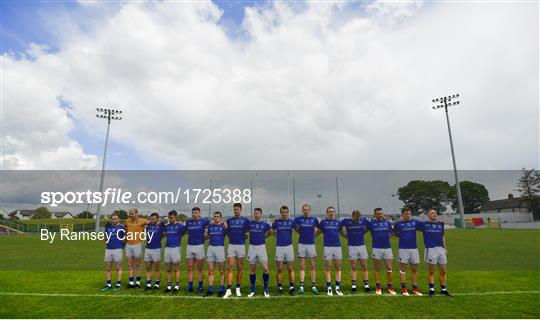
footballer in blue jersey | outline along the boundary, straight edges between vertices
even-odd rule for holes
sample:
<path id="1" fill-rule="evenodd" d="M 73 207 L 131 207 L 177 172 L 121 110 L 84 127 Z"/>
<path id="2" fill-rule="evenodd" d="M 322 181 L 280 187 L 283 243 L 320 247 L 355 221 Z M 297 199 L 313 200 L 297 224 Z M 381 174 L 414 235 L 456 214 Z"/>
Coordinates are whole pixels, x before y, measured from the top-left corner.
<path id="1" fill-rule="evenodd" d="M 342 296 L 343 294 L 340 289 L 341 277 L 341 265 L 342 255 L 340 239 L 340 221 L 336 219 L 334 207 L 328 207 L 326 210 L 326 218 L 319 222 L 319 227 L 316 235 L 323 234 L 323 241 L 324 253 L 323 258 L 325 262 L 325 273 L 327 285 L 327 295 L 332 296 L 333 294 L 331 283 L 331 274 L 332 264 L 334 265 L 335 281 L 335 291 L 338 296 Z"/>
<path id="2" fill-rule="evenodd" d="M 399 238 L 399 244 L 398 242 L 399 252 L 398 258 L 400 265 L 400 280 L 403 295 L 407 296 L 409 295 L 406 284 L 406 271 L 408 266 L 410 265 L 412 280 L 412 292 L 416 295 L 421 296 L 422 294 L 418 287 L 418 279 L 417 268 L 420 261 L 416 240 L 416 234 L 421 222 L 412 218 L 411 210 L 407 208 L 402 208 L 401 213 L 402 219 L 394 224 L 393 230 L 393 234 Z"/>
<path id="3" fill-rule="evenodd" d="M 161 277 L 161 244 L 164 233 L 165 224 L 163 222 L 159 223 L 159 214 L 154 212 L 150 217 L 150 221 L 146 228 L 147 238 L 148 239 L 144 256 L 146 267 L 146 282 L 145 291 L 150 290 L 159 290 Z M 156 278 L 153 289 L 152 286 L 152 274 L 153 268 L 156 272 Z"/>
<path id="4" fill-rule="evenodd" d="M 186 226 L 188 237 L 188 241 L 186 249 L 186 255 L 188 274 L 187 273 L 188 283 L 188 287 L 186 292 L 194 292 L 193 285 L 194 271 L 195 265 L 197 266 L 198 276 L 198 293 L 202 295 L 203 289 L 203 264 L 206 257 L 204 245 L 205 241 L 205 231 L 210 222 L 209 218 L 201 218 L 200 208 L 195 206 L 192 210 L 192 218 L 186 221 Z"/>
<path id="5" fill-rule="evenodd" d="M 278 286 L 278 293 L 282 295 L 283 291 L 282 285 L 284 264 L 287 266 L 289 282 L 289 292 L 291 296 L 295 296 L 294 271 L 293 267 L 294 257 L 294 251 L 292 243 L 292 236 L 294 229 L 294 220 L 289 218 L 289 210 L 287 206 L 282 206 L 280 209 L 280 217 L 274 220 L 272 226 L 272 232 L 276 238 L 276 253 L 275 258 L 277 266 L 277 275 L 276 275 Z"/>
<path id="6" fill-rule="evenodd" d="M 186 233 L 186 226 L 177 222 L 177 212 L 173 210 L 168 213 L 169 223 L 165 226 L 166 244 L 164 255 L 164 261 L 167 267 L 167 285 L 165 292 L 179 293 L 180 271 L 181 249 L 181 237 Z M 172 288 L 171 281 L 173 269 L 175 273 L 175 283 L 174 288 Z"/>
<path id="7" fill-rule="evenodd" d="M 299 233 L 298 248 L 298 257 L 300 260 L 300 273 L 299 294 L 304 294 L 305 267 L 306 259 L 309 259 L 312 287 L 312 294 L 317 295 L 319 294 L 316 286 L 316 260 L 317 254 L 315 242 L 315 234 L 320 221 L 315 217 L 311 216 L 311 206 L 308 204 L 302 204 L 302 216 L 296 217 L 294 220 L 295 231 Z"/>
<path id="8" fill-rule="evenodd" d="M 355 209 L 352 213 L 352 218 L 348 218 L 341 221 L 340 232 L 344 237 L 348 239 L 348 243 L 349 259 L 351 263 L 351 290 L 354 294 L 357 290 L 356 285 L 358 265 L 358 261 L 360 261 L 363 277 L 364 288 L 365 292 L 369 292 L 370 290 L 367 266 L 368 253 L 365 244 L 364 236 L 367 231 L 367 226 L 368 222 L 366 218 L 361 217 L 361 212 Z"/>
<path id="9" fill-rule="evenodd" d="M 103 291 L 107 291 L 112 289 L 112 268 L 113 262 L 116 262 L 117 279 L 115 288 L 113 289 L 116 291 L 121 289 L 122 267 L 122 250 L 126 234 L 125 227 L 119 224 L 119 218 L 118 214 L 112 214 L 110 224 L 105 227 L 106 243 L 105 256 L 104 260 L 106 275 L 106 286 L 101 289 Z"/>
<path id="10" fill-rule="evenodd" d="M 224 293 L 225 269 L 225 260 L 224 241 L 227 224 L 223 221 L 221 212 L 217 211 L 213 213 L 213 219 L 207 227 L 206 239 L 209 239 L 209 245 L 207 251 L 208 277 L 209 286 L 205 296 L 211 296 L 214 292 L 214 274 L 216 263 L 220 273 L 220 285 L 218 293 L 218 297 L 222 297 Z"/>
<path id="11" fill-rule="evenodd" d="M 435 267 L 438 266 L 439 272 L 439 277 L 441 289 L 440 293 L 447 296 L 451 296 L 446 287 L 446 276 L 447 254 L 447 248 L 444 233 L 444 223 L 437 221 L 437 213 L 434 209 L 430 209 L 427 211 L 428 221 L 420 223 L 420 229 L 423 233 L 425 249 L 424 259 L 428 264 L 429 295 L 432 296 L 435 294 L 434 278 L 435 271 Z"/>
<path id="12" fill-rule="evenodd" d="M 242 203 L 234 203 L 233 208 L 233 214 L 235 215 L 227 220 L 227 235 L 229 239 L 229 244 L 227 253 L 228 257 L 227 272 L 228 270 L 228 279 L 227 289 L 223 297 L 225 299 L 229 298 L 232 294 L 231 290 L 233 278 L 234 267 L 236 264 L 236 296 L 241 297 L 241 284 L 243 272 L 243 261 L 246 254 L 245 249 L 245 240 L 247 237 L 247 233 L 249 230 L 249 219 L 242 216 Z"/>
<path id="13" fill-rule="evenodd" d="M 250 240 L 248 252 L 248 261 L 250 265 L 250 279 L 251 291 L 248 297 L 253 297 L 255 294 L 256 272 L 256 264 L 258 260 L 261 263 L 263 270 L 264 297 L 269 297 L 268 285 L 269 275 L 268 258 L 265 243 L 266 238 L 271 235 L 271 226 L 266 222 L 262 220 L 262 208 L 255 208 L 253 213 L 254 219 L 250 221 L 249 230 L 249 238 Z"/>
<path id="14" fill-rule="evenodd" d="M 371 220 L 367 225 L 372 237 L 372 257 L 374 261 L 374 272 L 376 284 L 376 288 L 375 292 L 378 296 L 382 294 L 380 279 L 380 271 L 383 260 L 386 268 L 387 290 L 391 295 L 397 295 L 392 284 L 393 279 L 392 268 L 393 255 L 390 243 L 390 238 L 392 234 L 392 228 L 391 223 L 387 220 L 385 214 L 381 208 L 375 208 L 374 213 L 375 219 Z"/>

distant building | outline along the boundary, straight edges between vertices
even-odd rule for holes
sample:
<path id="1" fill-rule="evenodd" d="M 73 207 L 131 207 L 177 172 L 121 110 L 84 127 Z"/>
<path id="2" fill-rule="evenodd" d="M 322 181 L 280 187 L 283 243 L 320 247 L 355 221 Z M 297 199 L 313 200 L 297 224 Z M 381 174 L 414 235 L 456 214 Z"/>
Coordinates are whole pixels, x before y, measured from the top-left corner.
<path id="1" fill-rule="evenodd" d="M 510 192 L 507 199 L 495 200 L 491 200 L 484 203 L 480 210 L 481 213 L 507 213 L 511 212 L 522 213 L 526 213 L 530 212 L 526 198 L 520 197 L 515 197 Z"/>
<path id="2" fill-rule="evenodd" d="M 69 212 L 51 212 L 51 218 L 56 219 L 72 219 L 74 218 L 72 214 Z"/>
<path id="3" fill-rule="evenodd" d="M 8 214 L 8 218 L 10 219 L 14 219 L 27 220 L 31 219 L 31 218 L 35 211 L 33 210 L 15 210 Z"/>

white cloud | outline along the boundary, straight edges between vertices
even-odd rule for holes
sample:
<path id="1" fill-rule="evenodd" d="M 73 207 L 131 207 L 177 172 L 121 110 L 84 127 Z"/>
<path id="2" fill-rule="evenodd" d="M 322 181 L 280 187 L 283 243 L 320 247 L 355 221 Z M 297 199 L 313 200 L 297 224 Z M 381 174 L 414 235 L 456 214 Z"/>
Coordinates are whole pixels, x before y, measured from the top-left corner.
<path id="1" fill-rule="evenodd" d="M 8 146 L 3 161 L 10 166 L 23 168 L 75 166 L 95 168 L 97 157 L 85 154 L 77 143 L 67 138 L 73 122 L 58 105 L 56 97 L 63 96 L 72 103 L 72 113 L 91 134 L 101 138 L 103 127 L 94 117 L 95 106 L 121 106 L 125 111 L 125 120 L 115 123 L 112 138 L 132 147 L 143 161 L 169 168 L 197 169 L 448 169 L 451 165 L 444 113 L 429 109 L 433 96 L 458 92 L 462 93 L 462 105 L 451 112 L 459 169 L 504 169 L 538 166 L 538 37 L 536 3 L 506 4 L 439 3 L 423 6 L 421 2 L 391 4 L 384 2 L 371 4 L 355 18 L 342 19 L 350 8 L 342 3 L 308 3 L 299 9 L 282 2 L 247 9 L 243 24 L 248 40 L 229 39 L 219 24 L 220 10 L 210 2 L 182 3 L 131 3 L 125 4 L 83 33 L 80 28 L 67 27 L 59 53 L 39 55 L 35 60 L 4 58 L 4 108 L 5 126 L 3 137 Z M 30 150 L 37 147 L 43 153 L 66 155 L 64 161 L 51 155 L 42 161 L 32 160 Z M 20 118 L 18 110 L 24 110 L 35 117 Z M 69 149 L 70 153 L 59 151 L 61 147 Z"/>

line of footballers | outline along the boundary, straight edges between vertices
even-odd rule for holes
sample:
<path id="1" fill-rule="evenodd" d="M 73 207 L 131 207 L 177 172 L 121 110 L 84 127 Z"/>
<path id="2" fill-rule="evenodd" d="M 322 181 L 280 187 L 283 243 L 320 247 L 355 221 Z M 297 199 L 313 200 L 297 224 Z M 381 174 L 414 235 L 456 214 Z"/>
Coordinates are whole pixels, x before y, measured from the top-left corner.
<path id="1" fill-rule="evenodd" d="M 196 266 L 198 273 L 198 293 L 203 294 L 203 264 L 206 259 L 208 270 L 208 288 L 205 296 L 213 296 L 215 273 L 219 270 L 220 279 L 217 296 L 225 298 L 232 297 L 233 272 L 236 265 L 236 296 L 240 297 L 244 258 L 246 257 L 246 241 L 249 237 L 249 248 L 247 253 L 251 291 L 248 297 L 253 297 L 255 293 L 257 262 L 261 265 L 265 298 L 270 296 L 268 288 L 269 276 L 268 258 L 265 243 L 268 237 L 275 236 L 276 240 L 277 285 L 278 293 L 283 294 L 283 272 L 287 269 L 289 284 L 289 295 L 296 295 L 295 274 L 293 267 L 295 256 L 292 241 L 293 232 L 299 233 L 297 256 L 300 260 L 300 281 L 298 294 L 304 294 L 306 263 L 309 267 L 311 280 L 311 294 L 319 295 L 316 283 L 316 253 L 315 238 L 323 234 L 325 273 L 328 295 L 342 296 L 341 279 L 342 253 L 340 236 L 348 240 L 348 257 L 351 262 L 351 282 L 353 294 L 357 291 L 357 276 L 359 264 L 362 272 L 364 291 L 370 292 L 367 263 L 368 255 L 363 236 L 369 232 L 372 238 L 372 258 L 374 262 L 375 294 L 382 295 L 381 267 L 386 271 L 387 293 L 394 295 L 392 266 L 393 256 L 390 241 L 391 236 L 399 237 L 399 274 L 402 295 L 410 296 L 406 282 L 406 271 L 410 268 L 412 279 L 412 294 L 420 296 L 417 270 L 420 260 L 416 239 L 417 230 L 422 232 L 425 248 L 424 259 L 428 265 L 429 297 L 435 294 L 435 272 L 438 267 L 440 284 L 440 294 L 450 296 L 446 286 L 446 274 L 447 254 L 443 223 L 437 220 L 437 212 L 430 208 L 427 213 L 428 221 L 413 220 L 410 209 L 402 208 L 402 219 L 392 226 L 381 208 L 374 209 L 374 219 L 365 219 L 358 210 L 353 211 L 351 218 L 337 220 L 333 206 L 326 209 L 326 218 L 320 221 L 311 215 L 311 206 L 307 204 L 302 205 L 302 215 L 293 219 L 289 218 L 289 209 L 285 206 L 280 207 L 280 216 L 270 225 L 262 219 L 263 214 L 260 208 L 254 209 L 252 221 L 242 215 L 242 205 L 236 202 L 233 207 L 234 216 L 224 221 L 220 212 L 214 212 L 212 220 L 202 217 L 199 207 L 192 208 L 192 217 L 183 224 L 177 221 L 177 211 L 168 212 L 168 224 L 160 222 L 158 213 L 152 213 L 150 220 L 139 217 L 137 209 L 130 209 L 128 219 L 121 225 L 118 215 L 112 215 L 111 222 L 105 229 L 110 238 L 106 246 L 105 255 L 106 285 L 101 291 L 121 289 L 123 247 L 125 247 L 129 277 L 128 289 L 141 287 L 140 271 L 143 241 L 147 238 L 144 259 L 146 266 L 146 290 L 156 291 L 160 290 L 162 250 L 162 238 L 166 238 L 163 259 L 165 263 L 167 283 L 165 292 L 178 293 L 180 278 L 181 239 L 186 233 L 188 238 L 186 253 L 188 278 L 187 292 L 194 292 L 194 271 Z M 111 281 L 113 263 L 116 263 L 117 281 L 113 289 Z M 229 240 L 226 260 L 224 244 L 226 235 Z M 333 270 L 335 283 L 332 289 L 331 274 Z M 154 270 L 156 278 L 152 286 L 152 274 Z M 205 253 L 205 240 L 210 243 Z M 146 237 L 141 237 L 141 233 L 146 233 Z"/>

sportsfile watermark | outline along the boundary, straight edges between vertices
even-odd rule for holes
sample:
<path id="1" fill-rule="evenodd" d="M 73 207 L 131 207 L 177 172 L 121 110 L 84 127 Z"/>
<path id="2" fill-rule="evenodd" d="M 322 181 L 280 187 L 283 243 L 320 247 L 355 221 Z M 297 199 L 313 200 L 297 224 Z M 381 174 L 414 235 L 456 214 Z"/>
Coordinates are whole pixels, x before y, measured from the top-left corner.
<path id="1" fill-rule="evenodd" d="M 183 189 L 179 187 L 176 192 L 160 191 L 148 191 L 133 193 L 129 191 L 124 191 L 120 188 L 108 188 L 103 192 L 87 190 L 75 192 L 76 191 L 58 192 L 46 191 L 41 193 L 41 204 L 45 204 L 54 207 L 64 204 L 97 204 L 101 203 L 102 206 L 110 205 L 141 204 L 178 204 L 182 203 L 189 204 L 225 204 L 241 202 L 244 203 L 250 203 L 252 199 L 251 189 L 209 189 L 191 188 Z"/>
<path id="2" fill-rule="evenodd" d="M 46 229 L 40 229 L 40 240 L 49 242 L 51 244 L 58 240 L 59 241 L 104 241 L 108 244 L 113 236 L 120 241 L 132 241 L 130 240 L 139 241 L 146 241 L 151 242 L 155 233 L 147 232 L 127 232 L 120 229 L 116 233 L 108 232 L 96 232 L 92 231 L 82 232 L 75 232 L 64 228 L 57 232 L 53 232 Z"/>

